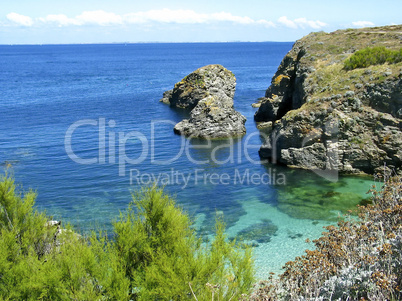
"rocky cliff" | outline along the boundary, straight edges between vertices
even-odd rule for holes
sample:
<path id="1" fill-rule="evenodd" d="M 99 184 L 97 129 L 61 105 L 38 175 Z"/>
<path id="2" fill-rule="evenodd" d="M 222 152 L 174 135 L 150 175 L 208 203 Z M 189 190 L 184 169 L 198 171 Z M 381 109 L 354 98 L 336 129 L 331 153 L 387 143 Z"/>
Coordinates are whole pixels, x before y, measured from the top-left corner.
<path id="1" fill-rule="evenodd" d="M 191 109 L 190 118 L 186 119 L 179 123 L 174 127 L 174 132 L 181 135 L 202 138 L 223 138 L 243 136 L 246 132 L 245 126 L 246 118 L 233 108 L 233 99 L 235 91 L 236 79 L 233 73 L 220 65 L 209 65 L 198 69 L 185 77 L 180 82 L 176 83 L 173 89 L 165 92 L 162 99 L 159 101 L 169 104 L 173 107 Z"/>
<path id="2" fill-rule="evenodd" d="M 402 158 L 402 63 L 373 65 L 346 71 L 344 63 L 357 50 L 377 46 L 384 46 L 388 49 L 400 50 L 402 45 L 402 25 L 384 27 L 340 30 L 330 33 L 319 32 L 310 34 L 297 41 L 282 61 L 265 94 L 254 106 L 260 106 L 254 117 L 267 135 L 266 141 L 260 150 L 260 157 L 270 159 L 277 163 L 300 168 L 326 170 L 336 170 L 342 173 L 367 173 L 371 174 L 384 169 L 392 169 L 401 172 Z"/>

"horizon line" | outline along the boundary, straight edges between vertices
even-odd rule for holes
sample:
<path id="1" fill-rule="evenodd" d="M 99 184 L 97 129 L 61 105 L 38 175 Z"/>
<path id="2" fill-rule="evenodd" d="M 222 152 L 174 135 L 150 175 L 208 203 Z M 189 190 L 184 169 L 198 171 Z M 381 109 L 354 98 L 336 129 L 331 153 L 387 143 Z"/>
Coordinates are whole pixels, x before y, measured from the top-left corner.
<path id="1" fill-rule="evenodd" d="M 173 41 L 169 42 L 163 41 L 141 41 L 137 42 L 98 42 L 68 43 L 12 43 L 8 44 L 4 43 L 0 43 L 0 46 L 41 46 L 74 45 L 118 45 L 139 44 L 210 44 L 215 43 L 213 44 L 224 43 L 293 43 L 296 41 L 195 41 L 191 42 L 181 41 Z"/>

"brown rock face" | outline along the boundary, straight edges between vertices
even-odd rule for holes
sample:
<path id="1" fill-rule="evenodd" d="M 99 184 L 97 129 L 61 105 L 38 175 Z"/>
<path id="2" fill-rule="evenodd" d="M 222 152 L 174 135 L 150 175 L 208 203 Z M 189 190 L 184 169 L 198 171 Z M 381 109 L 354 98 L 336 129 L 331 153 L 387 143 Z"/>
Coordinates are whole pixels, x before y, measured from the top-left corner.
<path id="1" fill-rule="evenodd" d="M 297 41 L 281 63 L 255 115 L 255 122 L 272 122 L 272 133 L 260 150 L 260 156 L 291 167 L 322 170 L 336 170 L 342 173 L 367 173 L 371 174 L 385 169 L 402 173 L 402 63 L 376 65 L 347 71 L 343 68 L 345 60 L 356 51 L 367 47 L 382 46 L 395 50 L 401 49 L 402 26 L 390 26 L 386 27 L 342 30 L 330 33 L 313 33 Z"/>

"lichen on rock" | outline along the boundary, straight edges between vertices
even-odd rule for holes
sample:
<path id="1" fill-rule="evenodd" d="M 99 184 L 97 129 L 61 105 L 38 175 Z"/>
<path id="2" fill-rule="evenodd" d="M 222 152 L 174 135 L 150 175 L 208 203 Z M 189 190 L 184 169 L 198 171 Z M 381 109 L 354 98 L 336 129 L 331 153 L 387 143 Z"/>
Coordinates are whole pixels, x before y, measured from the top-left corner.
<path id="1" fill-rule="evenodd" d="M 205 138 L 225 138 L 243 136 L 246 132 L 244 125 L 246 121 L 245 117 L 230 107 L 222 106 L 217 96 L 209 96 L 198 102 L 197 106 L 190 112 L 190 119 L 186 119 L 178 123 L 174 128 L 174 132 L 178 134 L 190 137 Z"/>
<path id="2" fill-rule="evenodd" d="M 233 73 L 221 65 L 215 64 L 205 66 L 198 69 L 186 76 L 179 82 L 175 84 L 173 89 L 165 92 L 162 99 L 159 101 L 169 104 L 173 107 L 193 109 L 197 105 L 199 101 L 210 95 L 217 95 L 224 106 L 233 107 L 233 98 L 235 93 L 236 79 Z"/>
<path id="3" fill-rule="evenodd" d="M 399 50 L 401 46 L 402 25 L 384 27 L 341 30 L 330 33 L 319 32 L 310 34 L 297 41 L 281 62 L 263 99 L 259 101 L 259 108 L 255 115 L 255 122 L 273 122 L 272 133 L 260 150 L 260 157 L 274 159 L 276 163 L 305 169 L 336 170 L 342 173 L 374 173 L 385 168 L 402 172 L 402 63 L 377 65 L 348 71 L 344 67 L 344 62 L 356 51 L 367 47 L 384 46 L 390 49 Z"/>
<path id="4" fill-rule="evenodd" d="M 235 91 L 236 79 L 233 73 L 220 65 L 208 65 L 198 69 L 192 73 L 183 78 L 180 82 L 176 83 L 173 89 L 165 92 L 161 101 L 168 104 L 172 107 L 191 109 L 190 118 L 179 122 L 174 128 L 174 133 L 188 137 L 207 138 L 226 138 L 243 136 L 246 132 L 245 126 L 246 118 L 233 108 L 233 99 Z"/>

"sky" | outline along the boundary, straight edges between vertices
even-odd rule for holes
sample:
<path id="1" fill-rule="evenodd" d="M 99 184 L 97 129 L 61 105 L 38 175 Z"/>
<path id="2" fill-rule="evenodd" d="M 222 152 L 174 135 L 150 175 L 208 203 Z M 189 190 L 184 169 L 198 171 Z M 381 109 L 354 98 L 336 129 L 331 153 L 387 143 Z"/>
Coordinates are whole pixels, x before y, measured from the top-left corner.
<path id="1" fill-rule="evenodd" d="M 402 0 L 347 0 L 328 1 L 287 0 L 283 1 L 257 0 L 238 1 L 234 0 L 171 0 L 167 1 L 157 0 L 67 0 L 0 0 L 0 44 L 57 44 L 80 43 L 122 43 L 145 42 L 220 42 L 243 41 L 294 41 L 311 32 L 318 31 L 330 32 L 339 29 L 402 24 Z"/>

